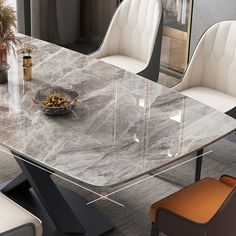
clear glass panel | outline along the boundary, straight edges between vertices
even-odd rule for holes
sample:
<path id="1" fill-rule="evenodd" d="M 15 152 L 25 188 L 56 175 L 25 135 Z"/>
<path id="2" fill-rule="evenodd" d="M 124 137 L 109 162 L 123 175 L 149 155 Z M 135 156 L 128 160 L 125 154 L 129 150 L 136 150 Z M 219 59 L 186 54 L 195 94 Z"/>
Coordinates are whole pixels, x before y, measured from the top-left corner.
<path id="1" fill-rule="evenodd" d="M 163 0 L 164 14 L 164 23 L 163 42 L 162 49 L 161 64 L 164 68 L 175 71 L 183 73 L 186 67 L 187 63 L 188 56 L 189 34 L 189 26 L 191 15 L 192 4 L 192 0 Z"/>

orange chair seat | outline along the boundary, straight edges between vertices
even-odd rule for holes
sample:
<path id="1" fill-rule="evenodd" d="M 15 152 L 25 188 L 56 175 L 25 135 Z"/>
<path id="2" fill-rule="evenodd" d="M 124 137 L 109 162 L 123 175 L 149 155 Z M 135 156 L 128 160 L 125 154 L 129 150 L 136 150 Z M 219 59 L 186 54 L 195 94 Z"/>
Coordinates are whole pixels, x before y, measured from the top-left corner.
<path id="1" fill-rule="evenodd" d="M 223 203 L 231 191 L 234 184 L 231 185 L 230 179 L 227 179 L 228 177 L 219 181 L 212 178 L 206 178 L 172 195 L 152 205 L 150 211 L 149 216 L 153 223 L 157 223 L 156 215 L 157 209 L 164 208 L 179 215 L 197 223 L 205 223 L 209 221 L 214 215 Z"/>

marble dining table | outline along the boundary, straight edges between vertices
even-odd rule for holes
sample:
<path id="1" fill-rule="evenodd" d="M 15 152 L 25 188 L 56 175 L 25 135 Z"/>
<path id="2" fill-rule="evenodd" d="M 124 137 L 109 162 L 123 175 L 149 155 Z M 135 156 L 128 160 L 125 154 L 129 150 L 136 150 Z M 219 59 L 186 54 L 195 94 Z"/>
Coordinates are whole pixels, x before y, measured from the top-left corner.
<path id="1" fill-rule="evenodd" d="M 0 86 L 0 145 L 26 160 L 47 169 L 72 181 L 88 186 L 107 187 L 119 185 L 161 168 L 203 148 L 228 134 L 236 129 L 236 120 L 206 105 L 144 78 L 74 51 L 37 39 L 22 35 L 17 35 L 23 43 L 31 43 L 38 49 L 32 54 L 33 68 L 33 77 L 31 81 L 23 81 L 22 55 L 9 55 L 8 61 L 10 68 L 8 75 L 8 83 Z M 38 90 L 50 86 L 59 86 L 76 91 L 79 95 L 79 100 L 76 107 L 69 114 L 61 116 L 46 116 L 34 102 L 33 99 Z"/>

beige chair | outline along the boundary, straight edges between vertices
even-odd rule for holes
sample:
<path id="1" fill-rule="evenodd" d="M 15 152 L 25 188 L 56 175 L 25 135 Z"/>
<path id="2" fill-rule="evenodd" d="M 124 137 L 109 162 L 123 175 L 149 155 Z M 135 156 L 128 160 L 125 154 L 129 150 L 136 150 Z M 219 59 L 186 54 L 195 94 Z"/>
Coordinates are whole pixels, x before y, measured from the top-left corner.
<path id="1" fill-rule="evenodd" d="M 29 212 L 8 198 L 4 195 L 0 193 L 0 235 L 3 236 L 41 236 L 43 230 L 41 221 Z"/>
<path id="2" fill-rule="evenodd" d="M 159 71 L 161 47 L 162 33 L 162 5 L 161 0 L 124 0 L 118 8 L 111 22 L 103 42 L 98 51 L 90 55 L 92 58 L 96 58 L 108 63 L 124 69 L 133 73 L 136 73 L 149 79 L 155 81 L 158 79 Z"/>
<path id="3" fill-rule="evenodd" d="M 236 107 L 236 21 L 225 21 L 216 24 L 209 28 L 202 37 L 194 53 L 190 63 L 182 80 L 180 83 L 173 87 L 174 90 L 199 101 L 224 113 L 226 113 Z"/>

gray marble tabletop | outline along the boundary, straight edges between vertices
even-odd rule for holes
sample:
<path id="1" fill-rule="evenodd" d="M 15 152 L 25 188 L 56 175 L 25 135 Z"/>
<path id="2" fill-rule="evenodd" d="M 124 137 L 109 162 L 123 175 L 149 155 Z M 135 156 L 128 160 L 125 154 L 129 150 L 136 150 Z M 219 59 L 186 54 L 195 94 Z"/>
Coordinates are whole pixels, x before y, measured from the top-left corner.
<path id="1" fill-rule="evenodd" d="M 156 169 L 197 150 L 215 141 L 236 129 L 236 121 L 229 117 L 207 106 L 173 91 L 158 84 L 133 74 L 78 53 L 46 42 L 20 35 L 22 42 L 31 41 L 38 49 L 33 55 L 33 79 L 30 83 L 23 80 L 22 69 L 22 55 L 9 56 L 10 71 L 8 84 L 0 85 L 0 144 L 17 153 L 56 172 L 74 180 L 95 186 L 103 187 L 120 184 Z M 44 115 L 33 102 L 32 98 L 39 89 L 54 85 L 58 85 L 77 91 L 80 96 L 79 105 L 68 115 L 53 117 Z"/>

